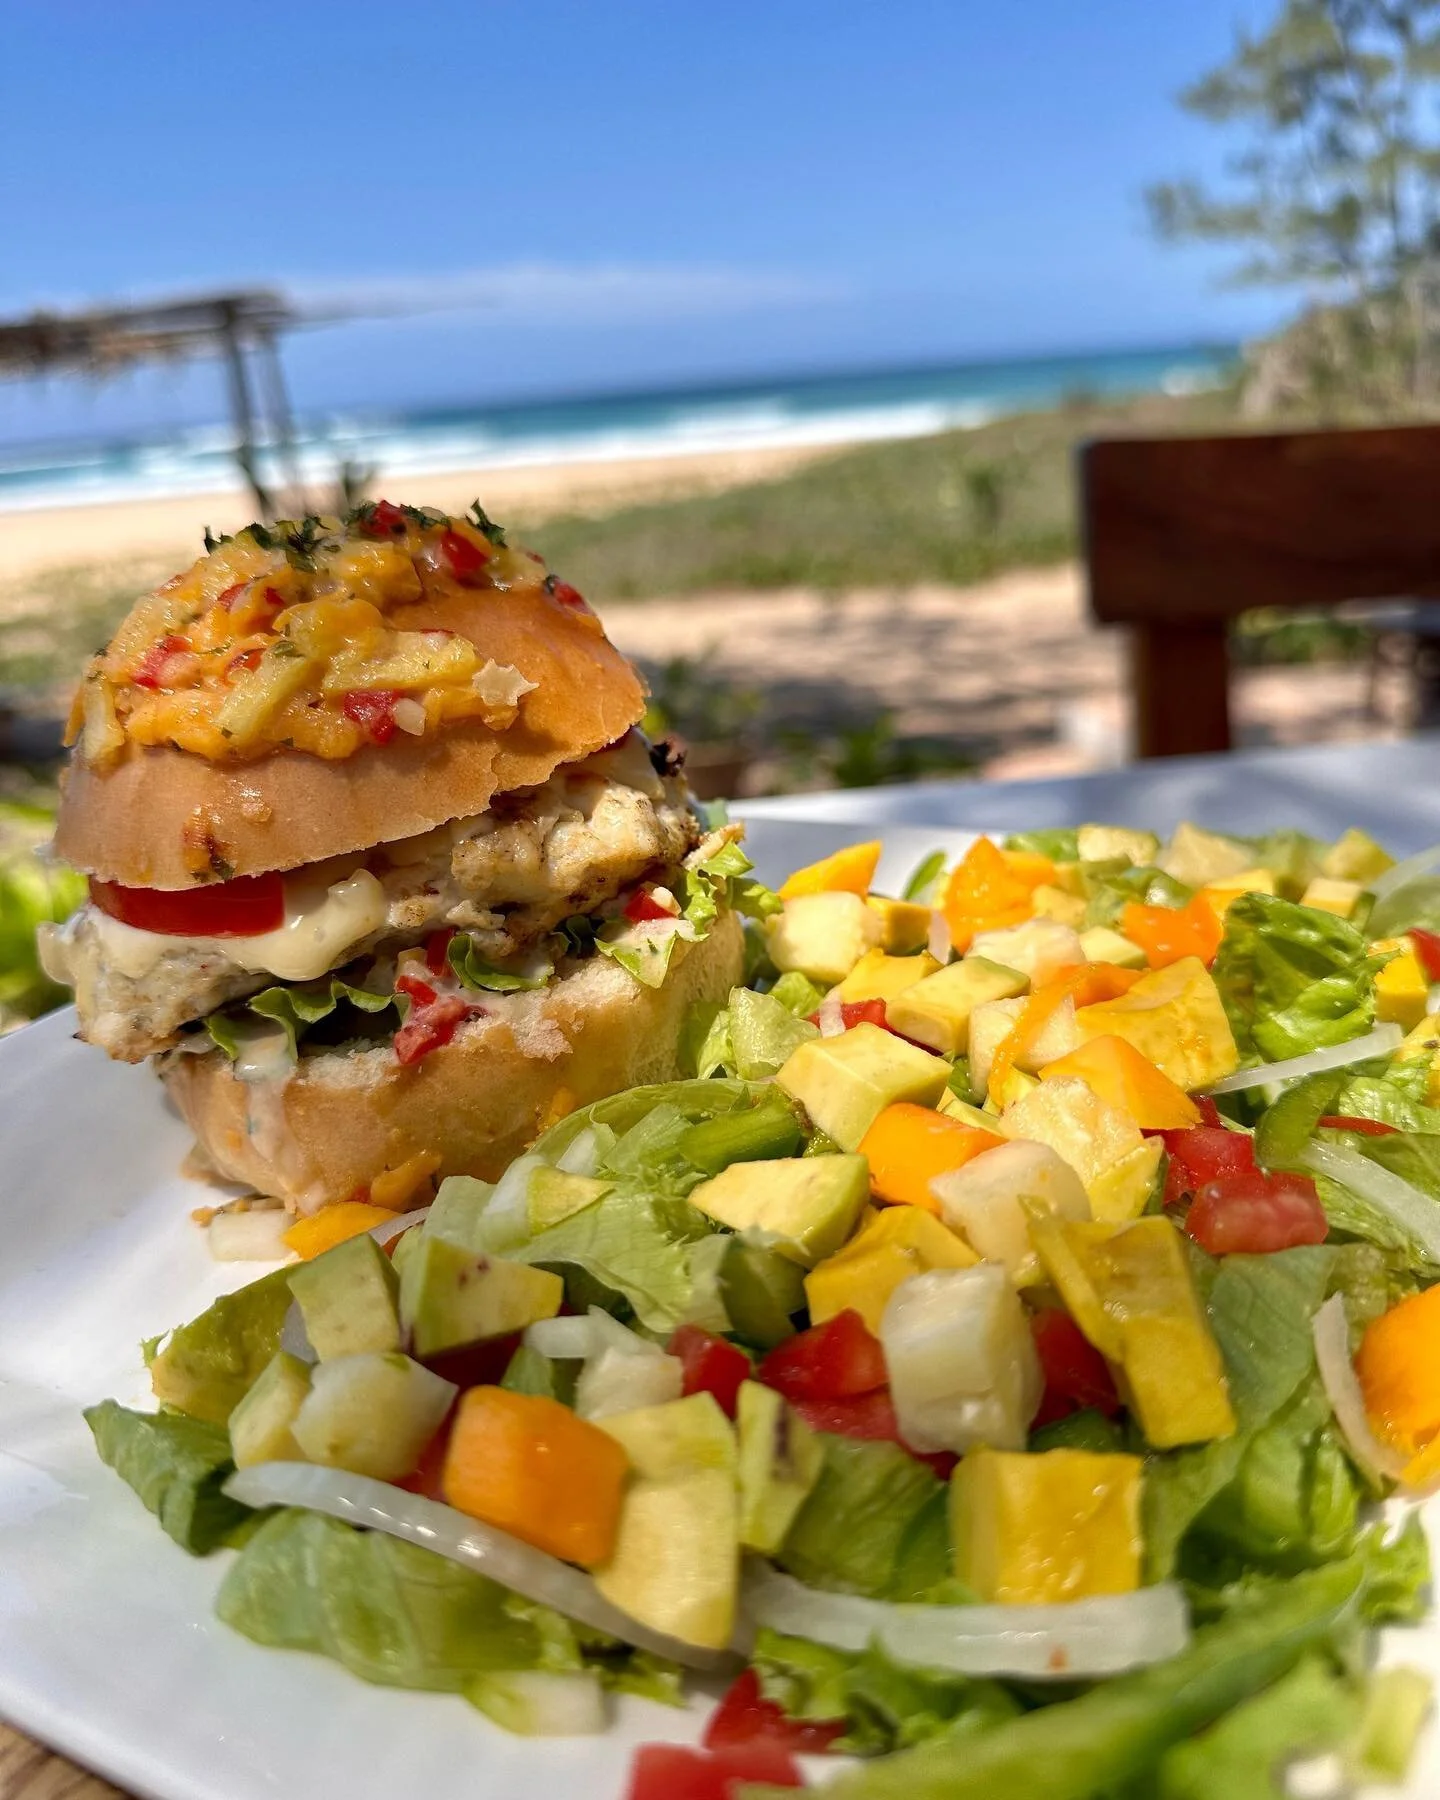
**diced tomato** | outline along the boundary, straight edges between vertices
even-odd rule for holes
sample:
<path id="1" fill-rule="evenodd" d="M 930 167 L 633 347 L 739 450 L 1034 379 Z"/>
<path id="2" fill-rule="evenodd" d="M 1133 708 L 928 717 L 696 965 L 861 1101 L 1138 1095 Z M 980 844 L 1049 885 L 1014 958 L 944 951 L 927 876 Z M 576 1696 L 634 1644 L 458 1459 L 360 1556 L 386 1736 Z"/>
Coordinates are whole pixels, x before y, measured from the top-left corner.
<path id="1" fill-rule="evenodd" d="M 397 977 L 395 984 L 396 992 L 409 998 L 418 1006 L 423 1007 L 433 1005 L 438 998 L 436 989 L 415 975 L 407 972 Z"/>
<path id="2" fill-rule="evenodd" d="M 1163 1202 L 1167 1207 L 1180 1205 L 1206 1183 L 1220 1177 L 1255 1170 L 1253 1142 L 1247 1134 L 1228 1130 L 1219 1126 L 1204 1125 L 1184 1130 L 1162 1132 L 1168 1159 Z"/>
<path id="3" fill-rule="evenodd" d="M 1033 1427 L 1049 1424 L 1078 1410 L 1092 1408 L 1112 1417 L 1120 1411 L 1121 1404 L 1110 1369 L 1103 1356 L 1090 1343 L 1069 1314 L 1055 1307 L 1037 1313 L 1031 1320 L 1031 1330 L 1044 1374 L 1045 1389 Z"/>
<path id="4" fill-rule="evenodd" d="M 551 576 L 546 584 L 551 595 L 561 604 L 578 608 L 586 608 L 588 603 L 576 588 L 567 582 Z"/>
<path id="5" fill-rule="evenodd" d="M 344 715 L 361 727 L 371 742 L 380 745 L 387 743 L 395 733 L 394 707 L 401 697 L 400 690 L 377 689 L 373 690 L 354 690 L 343 695 L 342 708 Z"/>
<path id="6" fill-rule="evenodd" d="M 757 1378 L 792 1402 L 845 1400 L 872 1393 L 886 1386 L 888 1377 L 882 1346 L 856 1310 L 848 1309 L 829 1320 L 792 1337 L 771 1350 L 758 1366 Z"/>
<path id="7" fill-rule="evenodd" d="M 1253 1169 L 1223 1175 L 1201 1186 L 1185 1219 L 1185 1230 L 1203 1248 L 1214 1255 L 1241 1253 L 1264 1254 L 1301 1245 L 1323 1244 L 1328 1234 L 1328 1224 L 1313 1181 L 1305 1175 L 1282 1172 L 1263 1173 Z"/>
<path id="8" fill-rule="evenodd" d="M 840 1009 L 843 1030 L 849 1030 L 860 1024 L 872 1024 L 884 1029 L 889 1029 L 884 1001 L 878 998 L 855 1002 L 842 1002 Z M 820 1021 L 820 1013 L 809 1014 L 809 1022 L 818 1025 Z"/>
<path id="9" fill-rule="evenodd" d="M 1384 1122 L 1352 1115 L 1324 1115 L 1318 1121 L 1318 1126 L 1326 1128 L 1347 1131 L 1362 1135 L 1379 1136 L 1389 1135 L 1397 1132 L 1399 1128 Z"/>
<path id="10" fill-rule="evenodd" d="M 728 1416 L 735 1418 L 740 1384 L 753 1374 L 750 1359 L 736 1346 L 694 1324 L 683 1324 L 675 1330 L 667 1346 L 669 1353 L 679 1359 L 684 1368 L 683 1395 L 709 1392 Z"/>
<path id="11" fill-rule="evenodd" d="M 624 916 L 632 922 L 639 923 L 657 920 L 673 920 L 677 915 L 674 910 L 666 908 L 655 899 L 652 891 L 637 887 L 629 897 L 624 908 Z"/>
<path id="12" fill-rule="evenodd" d="M 1427 979 L 1432 982 L 1440 981 L 1440 933 L 1422 928 L 1411 928 L 1406 935 L 1410 938 L 1417 959 Z"/>
<path id="13" fill-rule="evenodd" d="M 377 538 L 398 535 L 406 529 L 406 517 L 401 509 L 383 498 L 360 520 L 360 529 L 365 535 Z"/>
<path id="14" fill-rule="evenodd" d="M 798 1415 L 815 1431 L 867 1441 L 893 1443 L 927 1466 L 942 1480 L 948 1480 L 959 1458 L 947 1452 L 927 1454 L 916 1451 L 901 1436 L 895 1408 L 888 1387 L 862 1395 L 837 1399 L 796 1399 L 791 1402 Z"/>
<path id="15" fill-rule="evenodd" d="M 425 960 L 430 971 L 437 976 L 444 975 L 449 967 L 448 956 L 449 946 L 456 934 L 456 927 L 445 927 L 431 933 L 427 938 L 425 945 Z"/>
<path id="16" fill-rule="evenodd" d="M 1202 1123 L 1207 1126 L 1224 1129 L 1224 1120 L 1215 1101 L 1208 1095 L 1194 1096 L 1195 1103 L 1200 1111 Z"/>
<path id="17" fill-rule="evenodd" d="M 846 1729 L 846 1720 L 810 1721 L 790 1718 L 779 1704 L 763 1696 L 756 1671 L 748 1667 L 733 1683 L 710 1718 L 701 1741 L 705 1749 L 715 1751 L 743 1747 L 759 1742 L 773 1744 L 793 1754 L 823 1754 Z"/>
<path id="18" fill-rule="evenodd" d="M 463 1391 L 476 1386 L 500 1385 L 520 1343 L 522 1334 L 514 1333 L 501 1338 L 483 1340 L 451 1349 L 423 1359 L 427 1368 Z"/>
<path id="19" fill-rule="evenodd" d="M 780 1746 L 762 1739 L 747 1745 L 708 1750 L 667 1743 L 644 1745 L 637 1750 L 626 1800 L 732 1800 L 744 1784 L 757 1783 L 797 1789 L 805 1786 L 801 1771 L 790 1754 Z"/>
<path id="20" fill-rule="evenodd" d="M 264 655 L 264 646 L 253 646 L 245 650 L 239 652 L 230 658 L 226 666 L 226 673 L 250 672 L 258 667 Z"/>
<path id="21" fill-rule="evenodd" d="M 249 585 L 248 581 L 240 581 L 223 590 L 216 598 L 214 604 L 224 610 L 228 611 L 234 603 L 246 590 Z"/>
<path id="22" fill-rule="evenodd" d="M 449 1043 L 466 1017 L 484 1011 L 456 996 L 442 996 L 432 1004 L 416 1008 L 394 1036 L 394 1046 L 398 1061 L 405 1066 L 414 1064 L 432 1051 Z"/>
<path id="23" fill-rule="evenodd" d="M 175 936 L 240 937 L 257 935 L 277 929 L 284 922 L 284 884 L 281 874 L 270 873 L 179 891 L 131 887 L 91 878 L 90 898 L 100 911 L 134 928 Z"/>
<path id="24" fill-rule="evenodd" d="M 453 530 L 447 529 L 442 534 L 440 542 L 442 552 L 453 575 L 462 582 L 473 581 L 483 570 L 485 565 L 490 559 L 490 554 L 467 537 Z"/>
<path id="25" fill-rule="evenodd" d="M 176 660 L 181 657 L 189 658 L 191 654 L 190 646 L 185 638 L 174 634 L 166 636 L 147 650 L 131 677 L 135 685 L 154 690 L 167 685 L 167 675 L 173 672 Z"/>

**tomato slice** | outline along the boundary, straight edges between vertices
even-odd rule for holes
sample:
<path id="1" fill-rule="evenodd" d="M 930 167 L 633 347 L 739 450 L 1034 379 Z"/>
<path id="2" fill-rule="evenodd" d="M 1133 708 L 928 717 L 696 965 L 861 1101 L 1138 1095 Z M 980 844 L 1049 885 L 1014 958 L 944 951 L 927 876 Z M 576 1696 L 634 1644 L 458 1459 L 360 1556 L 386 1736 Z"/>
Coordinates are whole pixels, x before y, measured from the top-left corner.
<path id="1" fill-rule="evenodd" d="M 438 997 L 436 989 L 416 975 L 407 972 L 396 979 L 395 988 L 397 993 L 405 995 L 418 1007 L 425 1007 L 433 1005 Z"/>
<path id="2" fill-rule="evenodd" d="M 702 1739 L 703 1748 L 713 1751 L 740 1748 L 760 1742 L 772 1744 L 792 1754 L 824 1754 L 837 1738 L 848 1728 L 845 1719 L 814 1721 L 791 1718 L 778 1703 L 764 1697 L 755 1670 L 747 1667 L 733 1683 L 710 1718 Z"/>
<path id="3" fill-rule="evenodd" d="M 284 883 L 280 873 L 270 873 L 178 891 L 131 887 L 92 878 L 89 884 L 90 900 L 101 912 L 137 929 L 173 936 L 233 937 L 254 936 L 280 928 L 284 921 Z"/>
<path id="4" fill-rule="evenodd" d="M 758 1740 L 747 1745 L 708 1750 L 673 1744 L 642 1745 L 636 1754 L 626 1800 L 732 1800 L 743 1785 L 751 1782 L 789 1788 L 803 1788 L 804 1778 L 790 1753 L 774 1743 Z"/>
<path id="5" fill-rule="evenodd" d="M 758 1366 L 757 1378 L 793 1402 L 846 1400 L 885 1388 L 888 1378 L 882 1346 L 865 1324 L 860 1314 L 852 1309 L 794 1336 L 770 1351 Z"/>
<path id="6" fill-rule="evenodd" d="M 398 535 L 405 531 L 407 520 L 401 508 L 381 498 L 359 521 L 360 529 L 364 535 L 376 538 Z"/>
<path id="7" fill-rule="evenodd" d="M 1031 1330 L 1045 1378 L 1044 1395 L 1032 1428 L 1052 1423 L 1080 1409 L 1095 1409 L 1113 1418 L 1122 1408 L 1111 1371 L 1103 1356 L 1093 1347 L 1069 1314 L 1055 1307 L 1037 1313 L 1031 1320 Z"/>
<path id="8" fill-rule="evenodd" d="M 855 1002 L 842 1002 L 840 1008 L 842 1028 L 848 1031 L 860 1024 L 870 1024 L 889 1030 L 885 1002 L 878 998 Z M 809 1022 L 818 1025 L 820 1021 L 820 1013 L 809 1014 Z"/>
<path id="9" fill-rule="evenodd" d="M 750 1359 L 736 1346 L 694 1324 L 683 1324 L 675 1330 L 667 1346 L 669 1354 L 678 1358 L 684 1369 L 683 1393 L 686 1397 L 699 1392 L 709 1392 L 730 1419 L 736 1416 L 739 1387 L 753 1373 Z"/>
<path id="10" fill-rule="evenodd" d="M 1264 1173 L 1254 1169 L 1225 1174 L 1201 1186 L 1185 1219 L 1185 1230 L 1204 1250 L 1217 1255 L 1240 1253 L 1265 1254 L 1297 1246 L 1323 1244 L 1328 1234 L 1328 1224 L 1313 1181 L 1307 1176 L 1284 1172 Z"/>

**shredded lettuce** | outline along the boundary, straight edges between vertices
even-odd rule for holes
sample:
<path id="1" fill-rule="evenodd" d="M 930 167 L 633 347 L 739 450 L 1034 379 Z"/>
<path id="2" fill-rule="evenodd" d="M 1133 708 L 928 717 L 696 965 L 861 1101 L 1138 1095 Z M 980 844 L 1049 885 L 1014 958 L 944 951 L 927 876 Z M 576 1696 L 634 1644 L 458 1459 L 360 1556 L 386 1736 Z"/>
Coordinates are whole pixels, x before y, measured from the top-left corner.
<path id="1" fill-rule="evenodd" d="M 825 1458 L 818 1481 L 794 1521 L 777 1560 L 782 1567 L 810 1586 L 880 1598 L 893 1598 L 906 1537 L 941 1485 L 931 1471 L 895 1444 L 838 1437 L 822 1435 Z"/>
<path id="2" fill-rule="evenodd" d="M 758 993 L 745 988 L 732 988 L 725 1008 L 710 1006 L 690 1026 L 690 1061 L 698 1076 L 720 1073 L 755 1082 L 773 1076 L 800 1044 L 818 1035 L 817 1027 L 791 1009 L 773 993 Z"/>
<path id="3" fill-rule="evenodd" d="M 621 918 L 600 927 L 594 941 L 595 950 L 620 964 L 636 980 L 652 988 L 663 985 L 678 941 L 703 941 L 723 907 L 749 919 L 763 919 L 781 908 L 779 897 L 759 882 L 747 879 L 753 866 L 738 842 L 731 838 L 704 858 L 691 857 L 683 867 L 672 889 L 681 908 L 674 924 L 657 920 L 635 925 Z"/>
<path id="4" fill-rule="evenodd" d="M 1241 1055 L 1263 1062 L 1279 1061 L 1361 1036 L 1372 1028 L 1375 1020 L 1374 963 L 1369 956 L 1365 939 L 1353 925 L 1333 915 L 1262 893 L 1240 895 L 1227 910 L 1225 935 L 1212 970 Z"/>
<path id="5" fill-rule="evenodd" d="M 101 1460 L 126 1482 L 177 1545 L 200 1557 L 236 1541 L 256 1517 L 250 1509 L 223 1495 L 222 1484 L 234 1470 L 228 1434 L 222 1426 L 174 1413 L 146 1414 L 126 1409 L 109 1399 L 84 1411 Z"/>
<path id="6" fill-rule="evenodd" d="M 470 1678 L 488 1671 L 596 1671 L 607 1684 L 670 1700 L 678 1697 L 678 1672 L 654 1657 L 643 1657 L 599 1633 L 583 1630 L 549 1608 L 523 1600 L 485 1577 L 414 1545 L 300 1509 L 285 1509 L 269 1516 L 246 1545 L 221 1586 L 216 1609 L 223 1622 L 257 1643 L 327 1655 L 367 1682 L 409 1689 L 464 1694 Z"/>
<path id="7" fill-rule="evenodd" d="M 54 830 L 54 816 L 45 809 L 16 802 L 0 802 L 0 1022 L 35 1016 L 65 1001 L 65 989 L 49 980 L 39 965 L 35 935 L 39 925 L 63 922 L 86 899 L 87 880 L 75 870 L 40 853 Z"/>

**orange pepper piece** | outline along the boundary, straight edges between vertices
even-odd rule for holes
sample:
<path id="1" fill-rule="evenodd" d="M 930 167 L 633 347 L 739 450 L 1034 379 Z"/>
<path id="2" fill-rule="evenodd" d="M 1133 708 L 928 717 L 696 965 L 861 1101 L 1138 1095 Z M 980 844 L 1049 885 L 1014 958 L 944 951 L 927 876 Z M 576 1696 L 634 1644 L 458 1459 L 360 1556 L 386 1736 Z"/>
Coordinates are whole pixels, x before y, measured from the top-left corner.
<path id="1" fill-rule="evenodd" d="M 285 1231 L 282 1241 L 303 1259 L 310 1260 L 330 1249 L 379 1225 L 389 1223 L 397 1217 L 395 1209 L 358 1201 L 347 1201 L 331 1205 L 312 1215 L 300 1218 Z"/>
<path id="2" fill-rule="evenodd" d="M 1038 1039 L 1046 1024 L 1067 999 L 1073 999 L 1076 1008 L 1114 999 L 1127 992 L 1141 977 L 1141 972 L 1105 963 L 1088 963 L 1068 969 L 1032 993 L 1012 1029 L 997 1047 L 988 1082 L 988 1093 L 997 1100 L 1006 1079 L 1026 1050 Z"/>
<path id="3" fill-rule="evenodd" d="M 1440 1435 L 1440 1289 L 1439 1285 L 1403 1300 L 1368 1325 L 1357 1354 L 1355 1366 L 1367 1413 L 1379 1436 L 1410 1458 Z"/>
<path id="4" fill-rule="evenodd" d="M 1055 877 L 1054 865 L 1046 858 L 999 850 L 989 838 L 980 837 L 948 877 L 942 909 L 956 950 L 965 951 L 978 933 L 1021 924 L 1034 914 L 1033 890 Z"/>
<path id="5" fill-rule="evenodd" d="M 872 1194 L 883 1203 L 910 1204 L 939 1217 L 941 1209 L 929 1190 L 932 1179 L 963 1166 L 976 1156 L 1005 1142 L 1002 1136 L 911 1102 L 890 1104 L 877 1116 L 862 1140 L 858 1152 L 868 1159 Z"/>
<path id="6" fill-rule="evenodd" d="M 1108 1035 L 1091 1039 L 1075 1051 L 1045 1066 L 1041 1073 L 1042 1081 L 1067 1077 L 1081 1078 L 1099 1097 L 1129 1115 L 1142 1130 L 1181 1130 L 1201 1124 L 1201 1111 L 1184 1090 L 1124 1038 Z"/>
<path id="7" fill-rule="evenodd" d="M 1121 927 L 1122 933 L 1143 950 L 1152 969 L 1164 968 L 1189 956 L 1196 956 L 1208 967 L 1216 955 L 1224 934 L 1223 921 L 1203 895 L 1196 894 L 1183 908 L 1172 908 L 1129 902 L 1123 909 Z"/>
<path id="8" fill-rule="evenodd" d="M 846 847 L 815 863 L 794 871 L 777 890 L 782 899 L 833 891 L 851 892 L 863 897 L 870 890 L 883 846 L 879 840 Z"/>
<path id="9" fill-rule="evenodd" d="M 614 1545 L 629 1462 L 624 1450 L 614 1438 L 551 1398 L 510 1392 L 495 1386 L 477 1386 L 461 1394 L 443 1464 L 441 1486 L 446 1501 L 459 1510 L 566 1561 L 592 1568 L 607 1559 Z"/>

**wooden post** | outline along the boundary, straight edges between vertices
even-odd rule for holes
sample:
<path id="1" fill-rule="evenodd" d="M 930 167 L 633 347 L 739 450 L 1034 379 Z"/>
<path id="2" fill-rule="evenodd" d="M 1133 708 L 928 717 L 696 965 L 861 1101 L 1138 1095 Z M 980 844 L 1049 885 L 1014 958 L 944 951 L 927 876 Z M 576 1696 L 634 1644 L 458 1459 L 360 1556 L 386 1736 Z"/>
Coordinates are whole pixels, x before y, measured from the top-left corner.
<path id="1" fill-rule="evenodd" d="M 237 436 L 236 457 L 263 518 L 275 517 L 276 509 L 259 473 L 254 436 L 254 415 L 243 348 L 233 311 L 226 308 L 222 316 L 222 332 L 228 368 L 231 398 Z"/>
<path id="2" fill-rule="evenodd" d="M 1132 625 L 1132 661 L 1136 708 L 1136 751 L 1145 758 L 1224 751 L 1233 747 L 1228 694 L 1229 664 L 1226 621 L 1158 620 Z"/>

